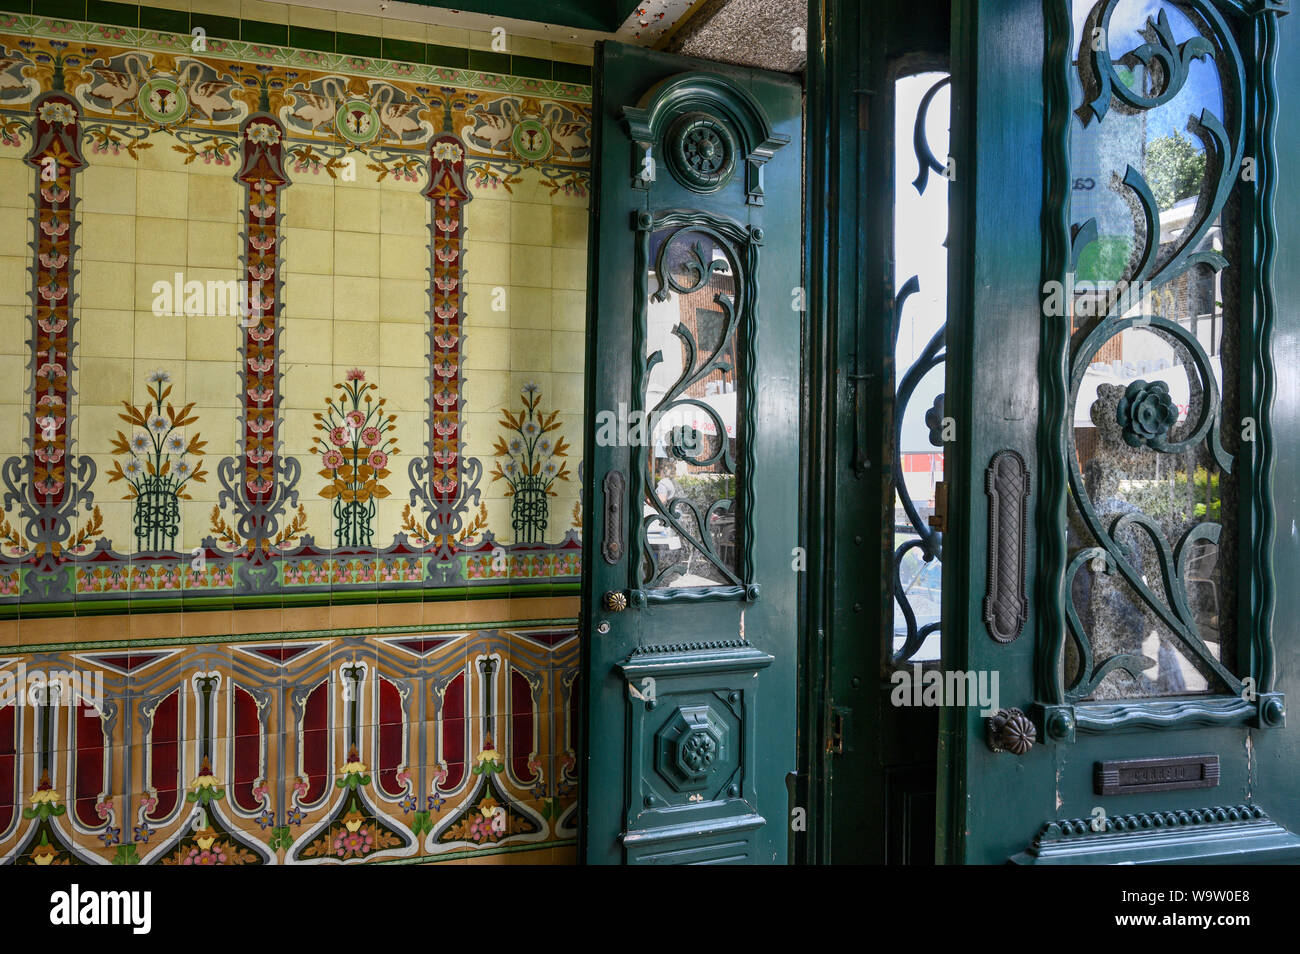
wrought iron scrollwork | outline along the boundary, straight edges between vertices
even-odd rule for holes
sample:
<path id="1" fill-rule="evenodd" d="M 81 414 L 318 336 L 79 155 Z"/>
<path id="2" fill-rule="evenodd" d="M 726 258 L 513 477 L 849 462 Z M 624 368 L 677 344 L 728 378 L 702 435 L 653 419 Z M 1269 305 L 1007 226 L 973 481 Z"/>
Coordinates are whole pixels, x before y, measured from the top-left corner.
<path id="1" fill-rule="evenodd" d="M 919 165 L 918 175 L 912 183 L 919 193 L 923 194 L 927 186 L 931 171 L 943 175 L 947 168 L 934 154 L 928 142 L 926 134 L 926 124 L 930 108 L 935 98 L 941 90 L 949 86 L 951 82 L 951 77 L 945 76 L 931 87 L 921 99 L 914 124 L 913 135 L 913 145 Z"/>
<path id="2" fill-rule="evenodd" d="M 899 383 L 895 407 L 893 478 L 895 488 L 915 538 L 906 541 L 896 548 L 893 557 L 893 579 L 894 595 L 905 621 L 907 632 L 904 644 L 893 653 L 893 663 L 900 664 L 910 659 L 929 636 L 940 629 L 941 621 L 937 620 L 919 626 L 901 575 L 904 557 L 913 550 L 918 550 L 925 564 L 942 559 L 942 533 L 928 525 L 922 518 L 904 479 L 901 448 L 903 421 L 908 404 L 920 381 L 932 370 L 946 362 L 946 322 L 932 337 L 917 359 L 909 368 Z M 897 294 L 894 307 L 896 316 L 900 316 L 907 299 L 920 290 L 919 281 L 914 275 Z M 895 318 L 895 340 L 900 322 Z"/>
<path id="3" fill-rule="evenodd" d="M 644 409 L 648 438 L 633 449 L 634 471 L 640 489 L 632 497 L 644 510 L 638 529 L 639 556 L 636 586 L 652 592 L 668 587 L 683 561 L 675 555 L 665 558 L 650 546 L 648 536 L 654 524 L 663 524 L 680 542 L 691 561 L 699 560 L 717 582 L 709 595 L 750 599 L 748 519 L 752 509 L 750 418 L 753 401 L 753 379 L 745 370 L 752 367 L 755 331 L 749 318 L 756 298 L 755 276 L 761 231 L 701 213 L 673 212 L 659 217 L 641 216 L 640 254 L 651 284 L 638 329 L 640 359 L 634 393 L 645 395 L 651 372 L 665 360 L 661 349 L 645 355 L 649 302 L 664 303 L 675 294 L 683 297 L 703 293 L 722 321 L 715 345 L 701 342 L 686 322 L 678 321 L 670 332 L 680 343 L 682 371 L 657 401 Z M 674 428 L 667 437 L 665 449 L 672 459 L 720 474 L 733 493 L 703 503 L 682 494 L 662 501 L 652 485 L 647 447 L 654 448 L 654 425 L 682 407 L 703 416 L 715 432 L 711 441 L 695 429 Z M 734 429 L 743 462 L 728 437 L 727 422 L 717 408 L 696 394 L 707 381 L 730 375 L 738 383 Z M 734 520 L 734 541 L 724 555 L 709 528 L 720 518 Z M 652 231 L 658 243 L 650 263 Z"/>
<path id="4" fill-rule="evenodd" d="M 904 558 L 913 551 L 917 551 L 925 565 L 942 560 L 943 534 L 924 520 L 905 482 L 902 455 L 903 424 L 910 401 L 921 382 L 931 371 L 946 364 L 946 321 L 934 334 L 898 382 L 894 412 L 894 452 L 892 466 L 893 484 L 907 519 L 907 525 L 895 527 L 895 532 L 905 531 L 916 535 L 895 547 L 892 563 L 893 594 L 906 628 L 903 644 L 890 654 L 892 664 L 900 665 L 910 660 L 932 634 L 941 630 L 941 621 L 937 619 L 920 625 L 902 576 Z M 922 196 L 927 189 L 931 171 L 943 174 L 946 168 L 936 157 L 926 137 L 926 124 L 929 110 L 936 96 L 950 84 L 951 77 L 943 76 L 927 90 L 920 100 L 914 124 L 913 144 L 919 171 L 912 185 Z M 895 354 L 906 302 L 921 290 L 918 276 L 912 276 L 896 293 L 893 308 L 893 338 Z M 943 398 L 941 393 L 925 416 L 932 446 L 942 447 Z"/>
<path id="5" fill-rule="evenodd" d="M 1083 125 L 1104 121 L 1113 106 L 1125 115 L 1149 111 L 1171 102 L 1186 87 L 1193 61 L 1210 59 L 1218 70 L 1224 118 L 1204 109 L 1186 127 L 1205 145 L 1205 178 L 1189 221 L 1178 236 L 1162 244 L 1160 210 L 1146 177 L 1132 165 L 1113 176 L 1111 189 L 1127 199 L 1134 215 L 1134 251 L 1117 288 L 1155 290 L 1198 265 L 1219 273 L 1230 264 L 1222 252 L 1207 245 L 1207 238 L 1224 210 L 1239 174 L 1244 154 L 1245 72 L 1235 33 L 1212 0 L 1179 0 L 1173 4 L 1200 32 L 1178 44 L 1166 9 L 1149 18 L 1141 34 L 1145 42 L 1113 61 L 1109 48 L 1110 20 L 1120 0 L 1099 0 L 1084 23 L 1077 64 L 1085 95 L 1077 114 Z M 1084 478 L 1073 438 L 1068 439 L 1068 489 L 1082 524 L 1096 545 L 1079 547 L 1070 554 L 1064 578 L 1065 624 L 1075 655 L 1073 677 L 1066 686 L 1063 633 L 1053 649 L 1052 697 L 1069 704 L 1091 697 L 1110 674 L 1121 670 L 1137 681 L 1158 663 L 1137 652 L 1120 651 L 1100 660 L 1071 594 L 1076 577 L 1087 567 L 1117 579 L 1180 643 L 1199 672 L 1237 695 L 1244 685 L 1206 645 L 1188 597 L 1188 562 L 1197 545 L 1218 544 L 1223 526 L 1208 519 L 1185 527 L 1172 547 L 1160 523 L 1136 507 L 1102 517 Z M 1135 449 L 1169 455 L 1203 453 L 1225 476 L 1233 472 L 1233 459 L 1220 440 L 1222 401 L 1212 363 L 1196 334 L 1178 322 L 1144 312 L 1131 294 L 1110 296 L 1093 312 L 1099 319 L 1078 318 L 1069 368 L 1067 412 L 1076 406 L 1085 374 L 1104 347 L 1132 328 L 1147 330 L 1172 347 L 1186 372 L 1190 391 L 1188 421 L 1179 425 L 1164 385 L 1138 380 L 1131 383 L 1112 416 L 1116 437 Z M 1071 263 L 1100 236 L 1096 218 L 1070 226 Z M 1116 73 L 1116 64 L 1145 67 L 1147 83 L 1139 90 Z M 1156 585 L 1136 548 L 1142 538 L 1150 542 L 1160 580 Z"/>

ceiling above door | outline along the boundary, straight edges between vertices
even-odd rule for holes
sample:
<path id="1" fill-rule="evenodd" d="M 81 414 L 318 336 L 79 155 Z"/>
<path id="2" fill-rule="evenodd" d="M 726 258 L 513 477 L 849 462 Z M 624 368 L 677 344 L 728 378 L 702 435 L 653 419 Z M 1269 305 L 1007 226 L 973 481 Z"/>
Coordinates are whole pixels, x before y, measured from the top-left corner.
<path id="1" fill-rule="evenodd" d="M 432 2 L 428 0 L 406 0 L 421 6 L 437 7 L 526 20 L 541 21 L 579 28 L 613 33 L 618 31 L 635 11 L 649 5 L 636 0 L 552 0 L 542 4 L 534 0 L 456 0 L 452 2 Z M 688 9 L 690 2 L 681 5 Z"/>

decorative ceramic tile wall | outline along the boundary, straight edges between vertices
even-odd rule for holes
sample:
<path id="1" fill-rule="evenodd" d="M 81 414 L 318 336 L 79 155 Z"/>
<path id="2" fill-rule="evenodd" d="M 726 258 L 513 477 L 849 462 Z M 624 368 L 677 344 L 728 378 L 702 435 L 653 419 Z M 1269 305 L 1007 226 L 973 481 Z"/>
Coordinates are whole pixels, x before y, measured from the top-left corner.
<path id="1" fill-rule="evenodd" d="M 382 581 L 418 589 L 574 579 L 577 569 L 575 440 L 580 429 L 589 115 L 584 90 L 552 82 L 499 80 L 521 92 L 493 93 L 457 87 L 460 71 L 212 40 L 196 55 L 187 36 L 8 16 L 0 84 L 9 208 L 3 249 L 9 324 L 31 327 L 6 342 L 12 361 L 35 354 L 34 368 L 8 377 L 10 400 L 29 414 L 4 469 L 8 501 L 0 605 L 20 614 L 22 603 L 223 596 L 281 592 L 294 598 Z"/>
<path id="2" fill-rule="evenodd" d="M 582 421 L 590 90 L 546 69 L 517 76 L 435 65 L 427 43 L 416 62 L 207 36 L 200 45 L 188 33 L 0 12 L 0 622 L 0 719 L 0 852 L 10 859 L 226 862 L 413 859 L 563 845 L 572 833 L 562 815 L 573 785 L 570 696 L 577 665 L 571 617 L 580 566 L 579 464 Z M 107 703 L 98 709 L 5 705 L 4 673 L 36 665 L 105 669 Z M 491 626 L 500 597 L 544 597 L 527 633 Z M 415 601 L 401 634 L 384 633 L 375 603 Z M 183 800 L 163 811 L 156 768 Z M 341 629 L 333 605 L 372 609 Z M 478 769 L 453 784 L 449 757 Z M 232 634 L 259 630 L 256 651 Z M 140 641 L 166 648 L 135 658 Z"/>
<path id="3" fill-rule="evenodd" d="M 158 639 L 111 647 L 28 647 L 0 658 L 13 678 L 26 681 L 35 673 L 102 673 L 99 706 L 0 706 L 0 857 L 14 864 L 240 864 L 465 860 L 499 854 L 536 861 L 564 861 L 575 836 L 577 639 L 573 627 L 520 619 L 485 627 L 431 625 L 308 632 L 287 640 L 278 632 L 192 640 L 182 645 Z M 67 683 L 87 700 L 96 696 L 96 683 Z"/>

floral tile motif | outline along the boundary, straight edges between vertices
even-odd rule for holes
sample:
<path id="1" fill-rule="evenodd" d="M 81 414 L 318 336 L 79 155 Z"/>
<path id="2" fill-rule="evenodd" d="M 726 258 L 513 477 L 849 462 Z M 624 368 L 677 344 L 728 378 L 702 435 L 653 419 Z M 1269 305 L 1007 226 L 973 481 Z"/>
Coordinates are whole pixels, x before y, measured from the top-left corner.
<path id="1" fill-rule="evenodd" d="M 186 491 L 187 484 L 205 482 L 208 472 L 203 469 L 200 453 L 206 445 L 197 431 L 185 432 L 188 426 L 197 423 L 193 402 L 178 409 L 168 400 L 173 390 L 168 372 L 159 370 L 150 375 L 148 389 L 150 400 L 140 407 L 123 401 L 126 412 L 118 415 L 132 429 L 129 436 L 119 429 L 113 440 L 113 451 L 119 458 L 107 476 L 110 483 L 120 481 L 128 485 L 123 497 L 133 502 L 135 536 L 138 551 L 174 550 L 180 526 L 180 501 L 192 499 Z"/>
<path id="2" fill-rule="evenodd" d="M 542 543 L 545 539 L 549 514 L 549 498 L 557 495 L 555 483 L 571 479 L 566 460 L 569 443 L 560 434 L 559 411 L 548 413 L 539 410 L 541 402 L 540 388 L 530 381 L 521 389 L 522 407 L 518 413 L 505 408 L 500 423 L 510 437 L 498 437 L 494 449 L 497 458 L 492 471 L 492 481 L 502 480 L 509 486 L 506 495 L 512 499 L 511 515 L 515 541 L 529 544 Z"/>
<path id="3" fill-rule="evenodd" d="M 465 340 L 489 343 L 495 322 L 480 330 L 466 310 L 467 247 L 479 248 L 483 282 L 498 281 L 511 231 L 497 212 L 484 218 L 481 247 L 466 224 L 466 208 L 477 192 L 489 206 L 520 200 L 549 217 L 548 202 L 585 204 L 589 179 L 591 110 L 587 88 L 214 40 L 202 52 L 192 49 L 189 37 L 11 15 L 0 22 L 0 164 L 19 149 L 32 185 L 29 234 L 13 238 L 29 265 L 32 335 L 28 435 L 1 462 L 10 504 L 0 516 L 0 616 L 17 616 L 19 604 L 46 604 L 46 614 L 121 607 L 125 601 L 208 601 L 282 594 L 325 601 L 346 588 L 400 587 L 414 599 L 461 598 L 474 586 L 577 584 L 580 512 L 555 491 L 572 480 L 557 410 L 510 410 L 522 456 L 469 441 Z M 312 206 L 323 193 L 288 202 L 308 184 L 382 190 L 384 200 L 418 190 L 427 225 L 426 404 L 420 445 L 403 457 L 395 441 L 413 442 L 411 422 L 382 361 L 354 403 L 337 415 L 364 414 L 379 382 L 394 413 L 359 432 L 342 446 L 328 443 L 340 422 L 320 434 L 329 446 L 286 448 L 302 394 L 289 392 L 285 368 L 325 362 L 298 354 L 320 344 L 287 331 L 285 263 L 300 270 L 314 255 L 283 239 L 291 230 L 333 229 Z M 202 259 L 210 272 L 238 275 L 239 344 L 229 355 L 214 354 L 216 335 L 191 323 L 192 345 L 169 337 L 190 319 L 180 313 L 152 339 L 139 330 L 140 291 L 114 279 L 110 303 L 115 315 L 136 315 L 135 344 L 98 340 L 77 322 L 78 290 L 100 274 L 128 275 L 131 243 L 122 229 L 136 216 L 136 261 L 182 261 Z M 103 381 L 132 380 L 132 358 L 157 346 L 169 363 L 148 382 L 149 398 L 137 406 L 131 384 L 105 398 Z M 579 290 L 572 223 L 554 253 L 565 296 Z M 98 436 L 113 402 L 123 403 L 129 428 Z M 324 490 L 301 481 L 307 451 L 316 453 Z M 224 219 L 231 177 L 244 198 L 237 223 Z M 153 239 L 160 222 L 174 226 L 178 249 Z M 239 415 L 233 448 L 223 434 L 227 413 Z M 225 263 L 219 252 L 237 230 L 240 250 Z M 97 388 L 92 401 L 77 392 L 78 371 Z M 217 358 L 228 361 L 230 385 L 216 384 Z M 94 248 L 81 248 L 83 219 Z M 377 281 L 384 301 L 392 280 Z M 74 421 L 90 436 L 79 443 Z"/>
<path id="4" fill-rule="evenodd" d="M 390 496 L 390 490 L 381 482 L 391 475 L 388 465 L 390 456 L 399 453 L 395 433 L 396 415 L 385 412 L 386 398 L 375 399 L 377 386 L 366 382 L 364 370 L 354 369 L 347 373 L 347 382 L 334 385 L 344 393 L 326 399 L 326 410 L 315 414 L 317 431 L 321 433 L 311 451 L 320 455 L 322 467 L 318 474 L 328 480 L 319 495 L 333 501 L 334 534 L 338 547 L 371 547 L 374 532 L 375 500 Z"/>

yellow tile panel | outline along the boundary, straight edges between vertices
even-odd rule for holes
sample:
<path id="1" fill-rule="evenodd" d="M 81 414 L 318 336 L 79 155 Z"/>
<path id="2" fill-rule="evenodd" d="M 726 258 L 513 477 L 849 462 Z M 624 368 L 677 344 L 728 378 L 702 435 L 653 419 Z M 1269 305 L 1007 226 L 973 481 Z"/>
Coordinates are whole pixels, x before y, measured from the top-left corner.
<path id="1" fill-rule="evenodd" d="M 380 275 L 380 236 L 376 234 L 346 231 L 334 231 L 334 274 L 342 276 L 361 276 L 375 278 Z"/>
<path id="2" fill-rule="evenodd" d="M 22 246 L 18 243 L 27 241 L 31 226 L 31 210 L 21 205 L 0 206 L 0 236 L 4 236 L 6 243 L 6 248 L 16 249 Z"/>
<path id="3" fill-rule="evenodd" d="M 505 370 L 510 369 L 510 343 L 511 331 L 503 328 L 483 328 L 467 333 L 464 348 L 464 367 L 468 370 L 486 369 Z"/>
<path id="4" fill-rule="evenodd" d="M 336 319 L 333 323 L 333 341 L 334 353 L 342 360 L 360 368 L 372 367 L 378 363 L 379 355 L 379 343 L 377 329 L 372 322 L 344 321 Z M 346 280 L 338 279 L 340 283 Z"/>
<path id="5" fill-rule="evenodd" d="M 144 264 L 164 264 L 184 267 L 187 259 L 188 224 L 184 218 L 163 218 L 142 216 L 135 219 L 135 238 L 136 262 Z"/>
<path id="6" fill-rule="evenodd" d="M 99 308 L 119 310 L 135 308 L 134 270 L 129 264 L 88 261 L 81 264 L 80 293 L 84 302 L 92 302 Z"/>
<path id="7" fill-rule="evenodd" d="M 390 323 L 381 323 L 379 327 L 380 349 L 380 363 L 385 366 L 426 368 L 427 337 L 422 326 L 411 323 L 396 324 Z"/>
<path id="8" fill-rule="evenodd" d="M 289 7 L 285 4 L 269 2 L 262 0 L 240 0 L 240 17 L 244 19 L 275 24 L 285 24 L 289 22 Z"/>
<path id="9" fill-rule="evenodd" d="M 29 286 L 28 263 L 25 258 L 14 255 L 2 255 L 0 259 L 0 305 L 28 305 L 29 299 L 27 294 Z M 5 250 L 15 250 L 23 246 L 6 240 Z M 22 236 L 22 245 L 26 245 L 27 237 Z"/>
<path id="10" fill-rule="evenodd" d="M 30 324 L 27 314 L 28 309 L 13 305 L 0 306 L 0 354 L 25 356 L 29 353 L 28 338 L 30 331 Z"/>
<path id="11" fill-rule="evenodd" d="M 13 355 L 0 355 L 0 404 L 25 406 L 25 394 L 30 378 L 30 372 L 26 369 L 27 361 L 24 357 Z"/>
<path id="12" fill-rule="evenodd" d="M 85 212 L 101 212 L 117 214 L 134 214 L 136 209 L 136 169 L 132 167 L 114 167 L 102 164 L 91 164 L 79 174 L 78 192 L 81 197 L 80 211 Z"/>
<path id="13" fill-rule="evenodd" d="M 557 330 L 570 331 L 585 331 L 587 304 L 585 291 L 568 289 L 553 289 L 552 294 L 552 327 Z"/>
<path id="14" fill-rule="evenodd" d="M 353 190 L 336 190 L 332 184 L 317 184 L 309 179 L 305 181 L 296 180 L 283 192 L 283 207 L 286 223 L 291 222 L 294 228 L 331 229 L 336 227 L 335 212 L 337 202 L 342 203 Z M 337 226 L 344 226 L 347 221 L 340 216 Z"/>
<path id="15" fill-rule="evenodd" d="M 291 317 L 331 320 L 334 314 L 333 277 L 328 274 L 309 274 L 286 269 L 284 274 L 283 309 L 285 315 Z M 291 339 L 286 338 L 286 348 Z"/>
<path id="16" fill-rule="evenodd" d="M 208 222 L 191 220 L 188 224 L 188 259 L 187 264 L 190 268 L 201 267 L 219 268 L 237 274 L 236 270 L 242 248 L 239 226 L 233 222 Z"/>
<path id="17" fill-rule="evenodd" d="M 330 31 L 337 31 L 337 14 L 332 10 L 327 10 L 299 4 L 293 4 L 288 7 L 288 23 L 293 26 L 299 26 Z"/>
<path id="18" fill-rule="evenodd" d="M 382 279 L 395 278 L 412 278 L 426 274 L 430 264 L 427 235 L 395 235 L 384 233 L 378 237 L 379 250 L 378 257 L 378 274 Z"/>
<path id="19" fill-rule="evenodd" d="M 0 207 L 13 207 L 27 209 L 31 204 L 31 190 L 34 183 L 35 171 L 29 167 L 13 151 L 0 157 Z M 5 234 L 5 247 L 9 247 L 10 237 Z"/>
<path id="20" fill-rule="evenodd" d="M 240 0 L 189 0 L 191 11 L 236 18 L 240 16 Z"/>
<path id="21" fill-rule="evenodd" d="M 553 250 L 551 284 L 553 288 L 578 290 L 585 289 L 587 273 L 587 253 L 585 248 L 558 248 Z"/>
<path id="22" fill-rule="evenodd" d="M 520 202 L 512 205 L 510 211 L 510 241 L 516 244 L 531 246 L 548 246 L 552 244 L 552 207 L 548 204 Z"/>
<path id="23" fill-rule="evenodd" d="M 333 217 L 332 227 L 339 229 L 377 233 L 380 229 L 380 192 L 375 189 L 362 189 L 354 188 L 354 184 L 348 184 L 348 188 L 331 189 Z M 296 184 L 292 192 L 296 192 L 300 189 Z M 318 225 L 315 227 L 329 227 L 329 225 Z M 297 215 L 295 206 L 295 220 Z"/>
<path id="24" fill-rule="evenodd" d="M 194 175 L 188 175 L 187 217 L 193 220 L 235 223 L 240 222 L 244 201 L 243 187 L 231 178 Z M 161 212 L 153 212 L 158 215 L 166 214 Z"/>
<path id="25" fill-rule="evenodd" d="M 379 295 L 379 317 L 384 322 L 402 322 L 417 323 L 423 326 L 427 324 L 429 308 L 428 280 L 386 278 L 381 285 Z"/>
<path id="26" fill-rule="evenodd" d="M 337 32 L 376 37 L 381 36 L 382 24 L 382 17 L 366 16 L 348 12 L 338 11 L 337 16 Z"/>
<path id="27" fill-rule="evenodd" d="M 355 321 L 376 322 L 378 318 L 379 306 L 379 278 L 343 276 L 336 274 L 333 281 L 334 315 L 336 321 L 347 320 Z M 344 351 L 342 360 L 350 360 Z"/>
<path id="28" fill-rule="evenodd" d="M 424 368 L 408 368 L 384 367 L 379 377 L 382 387 L 381 394 L 388 399 L 388 405 L 391 410 L 413 410 L 423 412 L 426 406 L 427 388 L 426 380 L 427 372 Z M 411 437 L 407 437 L 405 446 L 413 449 L 417 446 Z"/>
<path id="29" fill-rule="evenodd" d="M 132 263 L 137 260 L 136 249 L 136 220 L 134 216 L 88 212 L 84 214 L 81 227 L 78 231 L 78 241 L 81 247 L 81 261 L 93 261 Z M 18 210 L 2 210 L 6 212 Z"/>
<path id="30" fill-rule="evenodd" d="M 514 371 L 552 371 L 553 356 L 552 351 L 552 336 L 549 331 L 534 329 L 512 329 L 510 335 L 510 368 Z"/>
<path id="31" fill-rule="evenodd" d="M 561 247 L 586 249 L 589 215 L 587 210 L 553 205 L 550 209 L 552 217 L 552 232 L 554 244 Z"/>
<path id="32" fill-rule="evenodd" d="M 286 267 L 291 268 L 294 273 L 301 273 L 327 275 L 334 272 L 333 252 L 334 248 L 334 232 L 324 229 L 300 228 L 286 225 L 284 232 L 283 253 Z"/>

